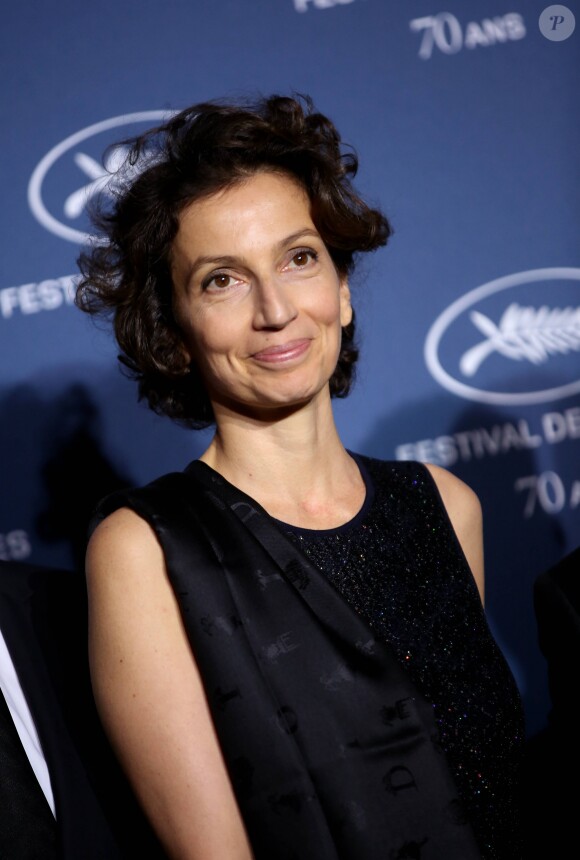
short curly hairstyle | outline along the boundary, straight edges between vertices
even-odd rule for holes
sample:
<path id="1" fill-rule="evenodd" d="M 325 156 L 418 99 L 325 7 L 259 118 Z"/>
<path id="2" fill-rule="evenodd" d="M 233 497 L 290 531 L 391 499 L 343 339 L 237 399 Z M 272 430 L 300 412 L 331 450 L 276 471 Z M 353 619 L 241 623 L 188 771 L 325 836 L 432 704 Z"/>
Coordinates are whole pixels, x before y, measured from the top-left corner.
<path id="1" fill-rule="evenodd" d="M 166 123 L 122 143 L 129 148 L 127 158 L 106 191 L 93 201 L 91 216 L 97 230 L 97 240 L 83 251 L 78 261 L 81 274 L 76 293 L 76 305 L 86 313 L 112 315 L 121 364 L 138 383 L 140 399 L 146 399 L 151 409 L 189 427 L 201 429 L 215 423 L 212 406 L 197 368 L 185 355 L 180 331 L 173 314 L 170 256 L 182 212 L 190 203 L 213 194 L 264 170 L 286 174 L 298 181 L 309 197 L 312 219 L 341 277 L 353 271 L 355 254 L 374 250 L 386 243 L 393 230 L 384 214 L 364 203 L 349 181 L 356 173 L 359 161 L 353 150 L 345 151 L 333 122 L 315 110 L 311 99 L 305 95 L 287 96 L 274 95 L 253 101 L 222 102 L 218 99 L 194 105 L 172 116 Z M 340 355 L 329 386 L 332 397 L 345 397 L 350 388 L 358 350 L 354 341 L 354 321 L 343 328 Z"/>

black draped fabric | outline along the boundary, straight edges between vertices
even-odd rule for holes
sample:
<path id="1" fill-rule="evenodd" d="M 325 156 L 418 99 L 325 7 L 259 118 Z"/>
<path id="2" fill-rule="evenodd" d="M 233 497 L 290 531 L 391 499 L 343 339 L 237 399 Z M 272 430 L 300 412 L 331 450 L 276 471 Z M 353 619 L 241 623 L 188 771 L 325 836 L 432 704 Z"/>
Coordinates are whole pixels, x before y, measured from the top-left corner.
<path id="1" fill-rule="evenodd" d="M 432 706 L 424 699 L 390 651 L 313 565 L 286 539 L 261 507 L 202 463 L 194 462 L 182 473 L 169 474 L 143 488 L 114 494 L 101 504 L 97 520 L 123 505 L 132 508 L 153 526 L 164 552 L 168 571 L 203 681 L 229 773 L 257 860 L 305 860 L 395 860 L 412 856 L 426 860 L 476 860 L 480 855 L 439 742 Z"/>

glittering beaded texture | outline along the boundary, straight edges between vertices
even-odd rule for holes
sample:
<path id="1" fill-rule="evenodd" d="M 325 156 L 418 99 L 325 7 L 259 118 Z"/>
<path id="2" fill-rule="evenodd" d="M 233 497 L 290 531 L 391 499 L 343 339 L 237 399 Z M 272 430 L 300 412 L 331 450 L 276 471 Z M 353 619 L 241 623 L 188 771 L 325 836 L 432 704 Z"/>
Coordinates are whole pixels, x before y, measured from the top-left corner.
<path id="1" fill-rule="evenodd" d="M 521 700 L 513 676 L 490 631 L 473 578 L 430 473 L 421 463 L 384 462 L 356 455 L 367 489 L 365 504 L 354 520 L 336 529 L 320 531 L 295 528 L 281 523 L 282 530 L 296 543 L 384 642 L 388 643 L 435 710 L 441 746 L 447 756 L 461 796 L 486 860 L 516 860 L 521 856 L 518 801 L 518 776 L 524 740 L 524 726 Z"/>

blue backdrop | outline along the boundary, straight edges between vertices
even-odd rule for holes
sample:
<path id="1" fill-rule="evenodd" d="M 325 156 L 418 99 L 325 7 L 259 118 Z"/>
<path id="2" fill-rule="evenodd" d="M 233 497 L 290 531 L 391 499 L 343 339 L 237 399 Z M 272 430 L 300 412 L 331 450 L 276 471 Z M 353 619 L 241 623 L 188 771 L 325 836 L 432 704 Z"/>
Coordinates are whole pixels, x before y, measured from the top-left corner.
<path id="1" fill-rule="evenodd" d="M 0 276 L 0 445 L 3 480 L 0 502 L 0 556 L 68 567 L 81 563 L 87 514 L 96 499 L 120 484 L 139 483 L 182 466 L 202 452 L 209 436 L 186 432 L 137 404 L 135 388 L 117 370 L 112 338 L 72 306 L 77 255 L 89 229 L 84 207 L 105 173 L 101 156 L 107 145 L 156 122 L 165 113 L 207 98 L 275 92 L 305 91 L 332 118 L 361 157 L 358 187 L 386 210 L 396 230 L 389 247 L 364 261 L 352 285 L 363 343 L 358 383 L 350 399 L 337 404 L 337 418 L 347 447 L 379 457 L 427 459 L 450 468 L 477 490 L 484 508 L 488 616 L 524 694 L 530 735 L 544 726 L 548 707 L 545 666 L 537 646 L 531 594 L 533 577 L 580 543 L 580 208 L 578 196 L 580 11 L 576 2 L 554 8 L 533 0 L 473 0 L 388 2 L 384 0 L 95 0 L 89 5 L 63 0 L 57 5 L 21 0 L 4 20 L 1 33 L 3 248 Z"/>

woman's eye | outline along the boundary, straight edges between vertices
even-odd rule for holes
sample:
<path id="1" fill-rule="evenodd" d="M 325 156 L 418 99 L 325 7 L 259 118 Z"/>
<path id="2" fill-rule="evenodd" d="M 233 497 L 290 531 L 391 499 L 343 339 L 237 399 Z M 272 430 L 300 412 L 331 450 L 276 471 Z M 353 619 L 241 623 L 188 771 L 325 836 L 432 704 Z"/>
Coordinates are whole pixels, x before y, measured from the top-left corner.
<path id="1" fill-rule="evenodd" d="M 204 289 L 215 287 L 219 289 L 230 287 L 233 283 L 234 280 L 231 275 L 224 273 L 219 273 L 210 276 L 204 280 L 203 285 Z"/>
<path id="2" fill-rule="evenodd" d="M 308 265 L 311 261 L 316 260 L 318 255 L 313 250 L 303 249 L 294 253 L 290 261 L 291 268 L 302 268 Z"/>

